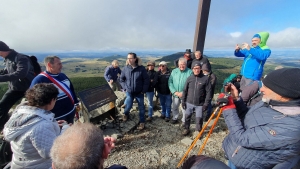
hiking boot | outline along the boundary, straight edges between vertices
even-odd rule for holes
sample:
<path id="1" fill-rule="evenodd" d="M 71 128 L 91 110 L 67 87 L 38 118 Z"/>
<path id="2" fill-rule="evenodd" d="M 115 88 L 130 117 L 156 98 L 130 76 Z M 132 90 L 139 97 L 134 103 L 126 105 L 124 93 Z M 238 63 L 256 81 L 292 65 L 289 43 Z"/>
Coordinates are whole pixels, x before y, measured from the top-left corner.
<path id="1" fill-rule="evenodd" d="M 165 122 L 169 122 L 170 120 L 170 118 L 166 117 L 165 120 Z"/>
<path id="2" fill-rule="evenodd" d="M 165 115 L 161 115 L 160 117 L 161 119 L 165 119 Z"/>
<path id="3" fill-rule="evenodd" d="M 122 120 L 123 118 L 123 122 L 126 122 L 128 119 L 128 115 L 123 115 L 123 116 Z"/>
<path id="4" fill-rule="evenodd" d="M 148 122 L 152 121 L 152 117 L 148 117 L 147 116 L 146 121 L 150 121 Z"/>
<path id="5" fill-rule="evenodd" d="M 184 129 L 182 133 L 183 136 L 185 136 L 189 134 L 189 129 Z"/>
<path id="6" fill-rule="evenodd" d="M 172 118 L 171 123 L 173 124 L 175 124 L 179 121 L 177 120 L 173 120 Z"/>
<path id="7" fill-rule="evenodd" d="M 139 130 L 143 130 L 145 128 L 145 124 L 144 123 L 140 123 L 138 127 L 136 128 Z"/>

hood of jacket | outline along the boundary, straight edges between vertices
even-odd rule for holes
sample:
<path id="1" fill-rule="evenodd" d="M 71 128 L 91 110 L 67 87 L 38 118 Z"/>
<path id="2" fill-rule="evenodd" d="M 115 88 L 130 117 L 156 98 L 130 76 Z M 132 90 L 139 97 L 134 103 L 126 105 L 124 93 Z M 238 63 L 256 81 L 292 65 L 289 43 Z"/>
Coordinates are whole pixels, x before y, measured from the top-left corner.
<path id="1" fill-rule="evenodd" d="M 261 48 L 265 46 L 266 46 L 267 41 L 269 37 L 269 33 L 267 32 L 259 32 L 258 34 L 260 35 L 261 39 L 261 41 L 259 45 Z"/>
<path id="2" fill-rule="evenodd" d="M 15 139 L 19 136 L 26 132 L 33 126 L 38 123 L 43 119 L 47 120 L 52 122 L 54 119 L 54 114 L 50 111 L 45 110 L 37 107 L 29 106 L 28 107 L 27 102 L 25 102 L 18 106 L 9 120 L 5 125 L 3 132 L 6 141 L 12 141 Z"/>

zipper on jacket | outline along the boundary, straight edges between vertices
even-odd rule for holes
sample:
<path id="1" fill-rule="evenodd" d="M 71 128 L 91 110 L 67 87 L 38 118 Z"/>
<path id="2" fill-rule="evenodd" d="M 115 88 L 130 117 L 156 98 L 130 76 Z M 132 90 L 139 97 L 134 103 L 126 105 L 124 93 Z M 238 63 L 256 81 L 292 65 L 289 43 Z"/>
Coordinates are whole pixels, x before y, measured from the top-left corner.
<path id="1" fill-rule="evenodd" d="M 194 105 L 195 105 L 195 92 L 197 88 L 197 75 L 196 77 L 195 85 L 194 94 L 194 100 L 193 98 L 194 103 L 193 101 Z"/>
<path id="2" fill-rule="evenodd" d="M 246 59 L 245 63 L 244 64 L 243 71 L 242 72 L 244 77 L 244 72 L 247 62 L 250 58 L 251 53 Z"/>
<path id="3" fill-rule="evenodd" d="M 232 155 L 233 158 L 238 152 L 241 147 L 242 146 L 238 146 Z"/>

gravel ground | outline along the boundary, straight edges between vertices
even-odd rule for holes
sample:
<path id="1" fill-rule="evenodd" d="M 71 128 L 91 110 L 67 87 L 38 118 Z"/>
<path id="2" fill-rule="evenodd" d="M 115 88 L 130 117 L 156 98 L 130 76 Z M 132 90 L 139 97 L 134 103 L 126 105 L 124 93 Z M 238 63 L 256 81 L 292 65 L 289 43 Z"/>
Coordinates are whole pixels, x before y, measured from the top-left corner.
<path id="1" fill-rule="evenodd" d="M 156 111 L 153 116 L 154 118 L 152 122 L 146 122 L 146 128 L 142 131 L 134 130 L 126 134 L 122 138 L 118 140 L 115 147 L 109 157 L 105 162 L 105 166 L 107 167 L 114 164 L 120 164 L 126 166 L 131 169 L 164 169 L 175 168 L 184 154 L 188 149 L 194 139 L 193 132 L 195 127 L 194 120 L 192 118 L 191 132 L 189 136 L 181 136 L 182 129 L 180 128 L 180 124 L 172 124 L 163 120 L 164 119 L 159 118 L 160 112 Z M 222 141 L 227 134 L 227 128 L 223 118 L 220 118 L 215 128 L 208 141 L 202 154 L 210 156 L 222 161 L 227 162 L 224 158 L 224 153 L 221 147 Z M 196 146 L 192 150 L 189 155 L 193 155 L 197 154 L 210 128 L 209 126 L 202 138 L 198 140 Z"/>

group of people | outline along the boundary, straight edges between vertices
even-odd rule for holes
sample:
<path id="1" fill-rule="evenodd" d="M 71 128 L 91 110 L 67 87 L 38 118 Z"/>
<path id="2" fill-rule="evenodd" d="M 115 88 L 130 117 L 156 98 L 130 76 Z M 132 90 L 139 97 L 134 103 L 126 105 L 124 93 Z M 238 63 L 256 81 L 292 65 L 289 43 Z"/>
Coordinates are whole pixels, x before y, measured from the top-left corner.
<path id="1" fill-rule="evenodd" d="M 103 163 L 114 146 L 115 139 L 108 137 L 104 138 L 100 129 L 91 124 L 83 124 L 79 123 L 72 125 L 76 111 L 78 101 L 71 82 L 65 74 L 61 73 L 62 65 L 59 57 L 55 56 L 46 57 L 44 61 L 47 70 L 35 76 L 29 58 L 9 48 L 5 43 L 0 41 L 0 55 L 4 58 L 6 68 L 0 76 L 0 82 L 9 81 L 9 89 L 0 101 L 0 117 L 4 138 L 11 143 L 13 157 L 10 167 L 15 168 L 56 168 L 103 168 Z M 203 156 L 193 156 L 187 160 L 183 167 L 188 168 L 214 167 L 231 168 L 293 168 L 300 158 L 300 68 L 285 68 L 273 71 L 264 77 L 260 89 L 261 101 L 249 107 L 242 97 L 248 86 L 258 83 L 261 79 L 264 65 L 271 52 L 266 45 L 269 33 L 263 32 L 254 35 L 252 39 L 252 47 L 244 42 L 242 47 L 237 45 L 234 54 L 239 57 L 245 57 L 241 70 L 240 91 L 231 83 L 227 83 L 224 87 L 224 92 L 219 95 L 217 101 L 222 110 L 229 132 L 223 141 L 222 146 L 228 161 L 228 166 L 214 159 Z M 179 66 L 171 71 L 164 61 L 160 62 L 158 72 L 154 70 L 155 62 L 147 62 L 147 68 L 141 65 L 141 61 L 135 53 L 128 53 L 127 58 L 127 64 L 121 71 L 117 61 L 113 61 L 112 66 L 106 69 L 105 78 L 112 88 L 118 89 L 122 88 L 126 93 L 126 97 L 123 121 L 130 119 L 129 114 L 134 98 L 138 102 L 140 122 L 138 129 L 143 130 L 145 126 L 145 121 L 152 121 L 154 88 L 157 91 L 162 109 L 161 117 L 167 122 L 178 123 L 179 117 L 179 109 L 182 109 L 182 135 L 189 135 L 191 118 L 194 111 L 196 115 L 196 132 L 201 131 L 203 120 L 203 112 L 209 109 L 217 77 L 211 72 L 211 66 L 207 58 L 203 57 L 200 51 L 195 51 L 195 59 L 191 59 L 191 50 L 186 50 L 184 57 L 180 58 L 174 63 Z M 11 106 L 25 95 L 27 101 L 17 107 L 10 118 L 7 114 Z M 149 101 L 148 118 L 145 118 L 144 93 Z M 127 167 L 115 165 L 109 168 L 125 168 Z"/>

